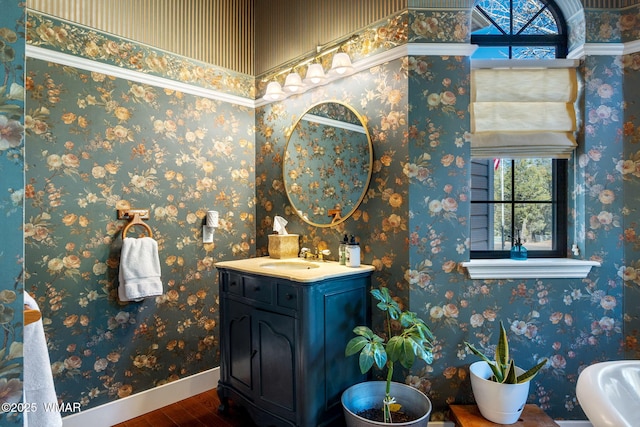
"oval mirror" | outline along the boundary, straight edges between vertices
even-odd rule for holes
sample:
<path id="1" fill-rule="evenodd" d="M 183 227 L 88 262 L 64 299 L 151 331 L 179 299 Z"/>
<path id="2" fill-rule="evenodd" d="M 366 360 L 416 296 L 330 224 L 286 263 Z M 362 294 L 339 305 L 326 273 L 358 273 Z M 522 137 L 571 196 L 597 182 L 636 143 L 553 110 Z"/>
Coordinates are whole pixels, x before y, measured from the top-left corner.
<path id="1" fill-rule="evenodd" d="M 356 209 L 365 196 L 372 174 L 373 151 L 370 137 L 364 119 L 349 105 L 336 101 L 318 103 L 309 108 L 294 125 L 285 149 L 283 165 L 283 176 L 286 193 L 293 208 L 303 221 L 318 227 L 330 227 L 346 220 Z"/>

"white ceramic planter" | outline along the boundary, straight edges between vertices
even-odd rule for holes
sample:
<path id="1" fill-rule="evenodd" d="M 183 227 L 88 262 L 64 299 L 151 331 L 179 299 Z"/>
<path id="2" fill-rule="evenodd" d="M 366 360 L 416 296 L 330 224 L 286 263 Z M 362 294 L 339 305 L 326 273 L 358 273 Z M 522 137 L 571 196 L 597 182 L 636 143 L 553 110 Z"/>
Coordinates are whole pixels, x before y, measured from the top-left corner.
<path id="1" fill-rule="evenodd" d="M 498 424 L 512 424 L 517 422 L 526 404 L 529 390 L 530 382 L 519 384 L 503 384 L 488 380 L 492 374 L 491 369 L 485 361 L 479 361 L 470 365 L 470 376 L 473 393 L 477 405 L 482 416 L 488 420 Z M 515 367 L 518 375 L 525 373 L 522 369 Z"/>

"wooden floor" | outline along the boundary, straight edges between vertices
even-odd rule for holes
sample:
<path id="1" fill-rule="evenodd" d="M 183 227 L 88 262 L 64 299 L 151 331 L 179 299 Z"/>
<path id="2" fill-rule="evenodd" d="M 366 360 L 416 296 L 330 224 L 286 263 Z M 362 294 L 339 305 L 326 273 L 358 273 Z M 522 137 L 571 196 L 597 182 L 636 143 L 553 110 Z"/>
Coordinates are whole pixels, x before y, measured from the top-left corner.
<path id="1" fill-rule="evenodd" d="M 214 389 L 148 413 L 116 425 L 113 427 L 205 427 L 251 427 L 255 425 L 245 413 L 239 408 L 231 405 L 227 414 L 222 414 L 217 411 L 220 401 L 215 389 Z"/>

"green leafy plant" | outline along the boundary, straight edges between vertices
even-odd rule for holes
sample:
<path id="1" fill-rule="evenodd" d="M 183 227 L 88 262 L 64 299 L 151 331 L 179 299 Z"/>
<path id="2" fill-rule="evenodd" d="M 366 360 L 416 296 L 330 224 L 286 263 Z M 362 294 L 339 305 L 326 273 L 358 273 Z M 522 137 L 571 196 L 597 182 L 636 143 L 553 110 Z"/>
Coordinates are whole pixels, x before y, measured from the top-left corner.
<path id="1" fill-rule="evenodd" d="M 547 362 L 546 358 L 535 366 L 520 375 L 517 375 L 516 368 L 514 360 L 510 358 L 508 341 L 506 332 L 502 322 L 500 322 L 500 333 L 498 345 L 495 351 L 495 360 L 492 361 L 469 342 L 465 342 L 465 344 L 473 354 L 477 355 L 489 365 L 494 375 L 489 379 L 493 381 L 506 384 L 518 384 L 530 381 Z"/>
<path id="2" fill-rule="evenodd" d="M 393 373 L 394 365 L 397 361 L 404 367 L 408 369 L 413 365 L 416 359 L 421 359 L 430 365 L 433 361 L 432 345 L 434 338 L 430 329 L 414 312 L 400 310 L 398 303 L 391 296 L 387 288 L 382 287 L 378 289 L 372 289 L 371 294 L 378 300 L 377 308 L 386 313 L 386 322 L 387 332 L 386 339 L 379 336 L 366 326 L 357 326 L 353 331 L 357 336 L 351 339 L 347 344 L 345 352 L 346 356 L 350 356 L 360 352 L 359 363 L 360 369 L 363 374 L 369 371 L 374 365 L 381 369 L 386 367 L 387 371 L 385 397 L 383 404 L 384 423 L 391 423 L 391 413 L 397 411 L 400 406 L 390 394 L 390 389 Z M 396 319 L 400 324 L 402 329 L 398 334 L 392 335 L 391 322 Z"/>

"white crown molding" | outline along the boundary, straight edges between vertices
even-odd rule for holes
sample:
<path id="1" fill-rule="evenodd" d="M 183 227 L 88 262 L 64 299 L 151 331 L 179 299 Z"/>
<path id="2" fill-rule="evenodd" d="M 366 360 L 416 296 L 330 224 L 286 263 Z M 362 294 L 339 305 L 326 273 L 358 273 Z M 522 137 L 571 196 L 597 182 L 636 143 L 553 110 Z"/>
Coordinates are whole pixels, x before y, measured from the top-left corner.
<path id="1" fill-rule="evenodd" d="M 624 43 L 586 43 L 571 51 L 567 56 L 567 58 L 574 59 L 581 59 L 587 56 L 618 56 L 631 54 L 640 52 L 640 40 L 635 40 L 635 41 Z"/>
<path id="2" fill-rule="evenodd" d="M 145 84 L 174 90 L 211 99 L 247 107 L 254 107 L 255 102 L 250 99 L 232 95 L 209 89 L 131 70 L 108 64 L 106 64 L 84 58 L 63 53 L 27 44 L 25 49 L 25 53 L 27 57 L 85 70 L 91 72 L 96 72 Z"/>
<path id="3" fill-rule="evenodd" d="M 157 76 L 147 74 L 43 48 L 26 44 L 26 57 L 55 63 L 89 71 L 97 72 L 141 83 L 174 90 L 211 99 L 252 108 L 260 107 L 270 103 L 262 98 L 255 100 L 239 96 L 231 95 L 221 92 Z M 402 45 L 368 57 L 353 63 L 354 70 L 352 74 L 407 56 L 463 56 L 470 57 L 477 48 L 476 45 L 461 43 L 415 43 Z M 566 60 L 544 61 L 537 65 L 529 61 L 520 65 L 530 67 L 542 66 L 546 67 L 555 66 L 571 67 L 576 65 L 571 60 L 581 59 L 585 56 L 615 56 L 640 52 L 640 40 L 627 43 L 586 43 L 569 53 Z M 504 66 L 511 67 L 517 66 L 512 63 L 505 65 L 500 65 L 499 60 L 476 60 L 471 62 L 472 68 L 500 67 Z M 347 76 L 334 76 L 328 78 L 323 84 L 329 83 Z"/>
<path id="4" fill-rule="evenodd" d="M 428 56 L 471 56 L 477 48 L 477 45 L 465 43 L 413 43 L 408 45 L 408 54 L 414 56 L 419 56 L 423 55 Z"/>
<path id="5" fill-rule="evenodd" d="M 631 42 L 625 43 L 624 54 L 631 54 L 640 52 L 640 40 L 636 40 Z"/>

